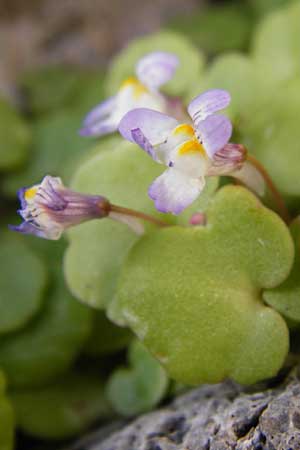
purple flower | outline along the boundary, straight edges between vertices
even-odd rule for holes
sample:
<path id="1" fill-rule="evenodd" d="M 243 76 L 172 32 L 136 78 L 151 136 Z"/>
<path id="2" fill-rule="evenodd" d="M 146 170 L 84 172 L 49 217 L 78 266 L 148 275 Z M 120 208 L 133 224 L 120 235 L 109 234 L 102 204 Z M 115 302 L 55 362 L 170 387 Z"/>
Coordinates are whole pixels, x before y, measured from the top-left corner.
<path id="1" fill-rule="evenodd" d="M 21 204 L 21 209 L 18 211 L 24 220 L 19 226 L 9 226 L 12 230 L 27 234 L 33 234 L 43 238 L 54 240 L 59 239 L 65 229 L 91 219 L 97 219 L 105 217 L 109 214 L 109 203 L 106 198 L 99 196 L 80 194 L 66 188 L 63 184 L 60 178 L 45 176 L 41 183 L 28 188 L 22 188 L 18 194 Z"/>
<path id="2" fill-rule="evenodd" d="M 159 92 L 159 88 L 173 77 L 179 63 L 178 59 L 174 54 L 163 52 L 153 52 L 140 59 L 136 66 L 136 77 L 131 77 L 124 81 L 116 95 L 104 101 L 94 108 L 85 118 L 80 134 L 83 136 L 101 136 L 116 131 L 121 120 L 126 113 L 131 110 L 137 108 L 145 107 L 159 111 L 167 112 L 168 108 L 168 99 Z"/>
<path id="3" fill-rule="evenodd" d="M 227 91 L 215 89 L 204 92 L 193 100 L 187 108 L 193 122 L 189 124 L 185 123 L 181 124 L 174 118 L 162 113 L 148 109 L 142 108 L 128 112 L 120 122 L 119 130 L 125 139 L 136 143 L 156 161 L 167 166 L 167 170 L 153 182 L 149 189 L 149 195 L 155 202 L 156 207 L 159 211 L 179 214 L 197 198 L 205 186 L 205 177 L 209 176 L 231 174 L 241 168 L 246 157 L 246 150 L 242 146 L 228 143 L 232 133 L 232 126 L 230 120 L 217 112 L 227 107 L 230 102 L 230 95 Z"/>

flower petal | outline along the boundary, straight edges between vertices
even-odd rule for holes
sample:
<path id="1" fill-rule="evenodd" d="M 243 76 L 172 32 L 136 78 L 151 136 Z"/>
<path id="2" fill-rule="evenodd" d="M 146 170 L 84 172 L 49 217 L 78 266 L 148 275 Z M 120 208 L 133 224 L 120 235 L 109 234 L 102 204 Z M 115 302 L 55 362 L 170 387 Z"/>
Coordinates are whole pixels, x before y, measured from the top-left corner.
<path id="1" fill-rule="evenodd" d="M 119 131 L 123 137 L 129 141 L 137 143 L 143 149 L 154 159 L 160 162 L 165 162 L 167 154 L 172 150 L 173 146 L 166 145 L 171 132 L 178 126 L 178 121 L 175 119 L 162 113 L 152 110 L 144 108 L 139 108 L 129 112 L 124 116 L 119 125 Z"/>
<path id="2" fill-rule="evenodd" d="M 191 117 L 196 125 L 201 121 L 205 120 L 208 117 L 214 113 L 227 107 L 231 100 L 230 94 L 227 91 L 219 89 L 213 89 L 204 92 L 191 101 L 188 107 L 188 112 Z"/>
<path id="3" fill-rule="evenodd" d="M 112 96 L 102 102 L 93 108 L 86 116 L 83 122 L 83 125 L 88 127 L 94 124 L 98 121 L 111 114 L 115 106 L 116 101 L 116 97 Z"/>
<path id="4" fill-rule="evenodd" d="M 79 134 L 84 137 L 89 137 L 93 136 L 97 137 L 101 136 L 117 131 L 118 127 L 118 121 L 115 121 L 110 118 L 109 118 L 105 120 L 100 120 L 99 122 L 95 122 L 94 124 L 87 126 L 84 127 L 79 130 Z"/>
<path id="5" fill-rule="evenodd" d="M 58 228 L 51 227 L 51 229 L 42 229 L 29 222 L 24 221 L 19 225 L 17 226 L 13 225 L 9 225 L 9 229 L 23 234 L 29 234 L 46 239 L 54 240 L 58 240 L 59 239 L 61 235 L 63 230 L 62 229 L 57 227 Z"/>
<path id="6" fill-rule="evenodd" d="M 164 52 L 154 52 L 147 54 L 144 58 L 140 59 L 136 66 L 136 73 L 141 83 L 151 89 L 157 89 L 168 81 L 173 77 L 176 70 L 179 64 L 179 60 L 175 54 Z"/>
<path id="7" fill-rule="evenodd" d="M 148 191 L 150 197 L 155 201 L 155 205 L 159 212 L 160 211 L 166 213 L 170 212 L 174 214 L 179 214 L 197 198 L 201 192 L 205 184 L 205 180 L 204 177 L 197 179 L 192 178 L 177 170 L 172 168 L 169 168 L 153 182 Z"/>
<path id="8" fill-rule="evenodd" d="M 212 158 L 216 152 L 223 148 L 228 142 L 231 136 L 232 132 L 232 125 L 229 119 L 222 115 L 215 114 L 209 116 L 204 120 L 197 123 L 195 132 L 198 139 L 205 149 L 209 157 Z"/>

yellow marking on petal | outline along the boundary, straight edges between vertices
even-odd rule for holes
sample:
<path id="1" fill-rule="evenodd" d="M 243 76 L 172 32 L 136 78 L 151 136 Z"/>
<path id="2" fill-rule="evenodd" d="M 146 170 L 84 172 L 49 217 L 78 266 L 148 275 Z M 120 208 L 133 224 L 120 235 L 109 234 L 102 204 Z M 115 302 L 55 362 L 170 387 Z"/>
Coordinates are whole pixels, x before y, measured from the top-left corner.
<path id="1" fill-rule="evenodd" d="M 189 140 L 182 144 L 179 149 L 178 154 L 180 155 L 184 155 L 192 153 L 199 153 L 204 156 L 206 157 L 207 156 L 204 148 L 196 138 Z"/>
<path id="2" fill-rule="evenodd" d="M 128 88 L 126 87 L 131 87 L 133 88 L 133 92 L 135 99 L 137 99 L 142 95 L 149 92 L 147 88 L 136 78 L 132 76 L 123 81 L 123 82 L 121 85 L 121 89 Z"/>
<path id="3" fill-rule="evenodd" d="M 192 137 L 194 136 L 194 130 L 192 126 L 188 124 L 180 124 L 182 125 L 178 125 L 173 131 L 173 135 L 184 134 L 188 135 Z"/>
<path id="4" fill-rule="evenodd" d="M 30 188 L 25 191 L 24 196 L 25 200 L 30 200 L 34 198 L 37 192 L 38 188 L 39 187 L 35 186 Z"/>

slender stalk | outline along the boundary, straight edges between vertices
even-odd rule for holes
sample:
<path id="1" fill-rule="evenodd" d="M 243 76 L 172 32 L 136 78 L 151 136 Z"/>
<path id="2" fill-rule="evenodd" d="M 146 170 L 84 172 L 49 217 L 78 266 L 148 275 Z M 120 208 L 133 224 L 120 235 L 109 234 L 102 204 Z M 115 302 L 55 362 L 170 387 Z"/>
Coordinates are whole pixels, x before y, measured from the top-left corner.
<path id="1" fill-rule="evenodd" d="M 292 221 L 288 210 L 282 197 L 280 193 L 276 187 L 270 176 L 266 170 L 263 166 L 254 156 L 247 154 L 247 160 L 257 169 L 264 179 L 271 193 L 278 208 L 278 212 L 279 212 L 283 220 L 288 224 Z"/>
<path id="2" fill-rule="evenodd" d="M 111 204 L 110 205 L 110 211 L 134 217 L 143 220 L 147 221 L 156 225 L 160 227 L 165 227 L 169 226 L 167 223 L 147 214 L 134 210 L 115 205 Z"/>

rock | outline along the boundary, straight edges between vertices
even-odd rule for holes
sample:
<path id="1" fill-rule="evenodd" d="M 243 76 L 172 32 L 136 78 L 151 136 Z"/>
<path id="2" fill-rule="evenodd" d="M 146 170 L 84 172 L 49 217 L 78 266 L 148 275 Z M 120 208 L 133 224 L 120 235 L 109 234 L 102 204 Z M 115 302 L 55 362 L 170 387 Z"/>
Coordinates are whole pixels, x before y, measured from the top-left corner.
<path id="1" fill-rule="evenodd" d="M 206 385 L 193 390 L 177 398 L 169 405 L 157 411 L 146 414 L 123 426 L 119 424 L 119 428 L 110 435 L 106 433 L 95 435 L 95 439 L 84 440 L 69 450 L 247 450 L 300 450 L 300 382 L 295 369 L 286 380 L 272 388 L 263 387 L 261 391 L 242 387 L 229 381 L 216 385 L 211 386 Z"/>

